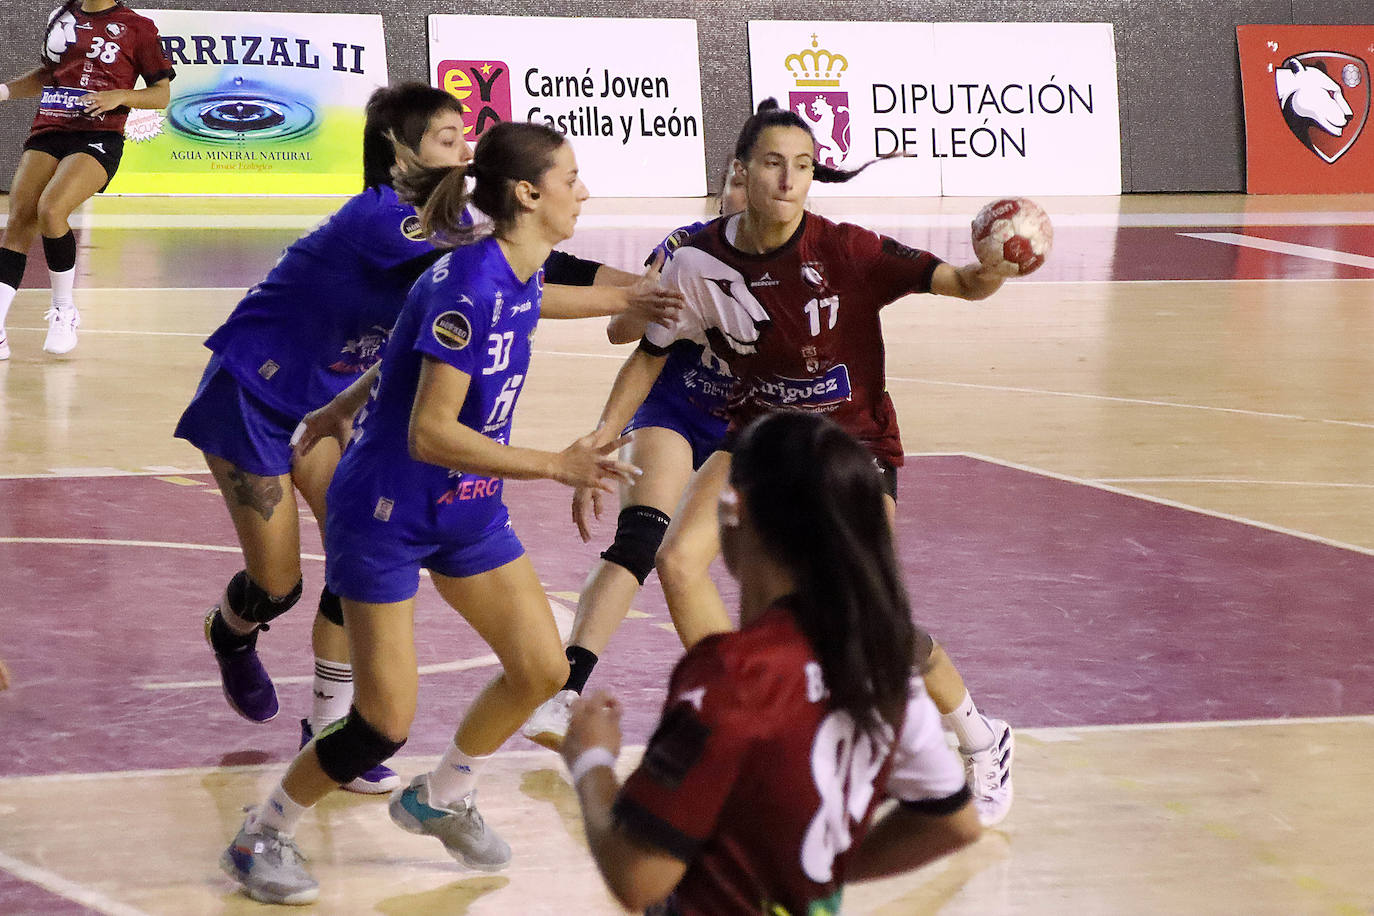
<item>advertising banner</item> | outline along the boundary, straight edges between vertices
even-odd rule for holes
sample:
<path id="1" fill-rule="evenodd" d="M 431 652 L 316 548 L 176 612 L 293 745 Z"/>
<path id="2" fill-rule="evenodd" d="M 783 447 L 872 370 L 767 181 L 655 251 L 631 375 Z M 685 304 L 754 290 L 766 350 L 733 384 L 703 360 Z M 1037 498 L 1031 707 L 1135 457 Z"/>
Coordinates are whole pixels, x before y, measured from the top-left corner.
<path id="1" fill-rule="evenodd" d="M 109 189 L 111 193 L 260 194 L 354 194 L 362 188 L 361 143 L 365 101 L 374 89 L 388 82 L 381 15 L 277 13 L 140 9 L 158 25 L 165 51 L 177 70 L 166 111 L 134 110 L 126 124 L 125 152 L 119 170 Z"/>
<path id="2" fill-rule="evenodd" d="M 902 158 L 875 166 L 845 185 L 814 185 L 812 193 L 819 196 L 1050 195 L 1120 194 L 1121 188 L 1120 129 L 1113 27 L 1108 23 L 955 23 L 752 21 L 748 24 L 753 101 L 773 97 L 813 124 L 819 161 L 852 169 L 880 155 L 900 154 Z"/>
<path id="3" fill-rule="evenodd" d="M 1248 193 L 1374 193 L 1374 131 L 1369 130 L 1370 100 L 1370 68 L 1374 58 L 1374 26 L 1244 25 L 1237 27 L 1244 104 Z"/>
<path id="4" fill-rule="evenodd" d="M 567 135 L 577 156 L 580 172 L 591 193 L 597 197 L 702 196 L 706 193 L 703 126 L 696 26 L 695 20 L 584 18 L 519 18 L 496 16 L 430 15 L 429 22 L 431 83 L 464 101 L 469 143 L 473 142 L 493 124 L 513 119 L 544 123 Z"/>

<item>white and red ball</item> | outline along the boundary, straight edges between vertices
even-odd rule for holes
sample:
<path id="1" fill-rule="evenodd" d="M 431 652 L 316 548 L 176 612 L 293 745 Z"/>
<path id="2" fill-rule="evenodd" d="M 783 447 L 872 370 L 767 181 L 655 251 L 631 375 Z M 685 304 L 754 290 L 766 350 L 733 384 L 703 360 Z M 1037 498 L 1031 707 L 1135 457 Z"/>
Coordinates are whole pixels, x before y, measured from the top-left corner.
<path id="1" fill-rule="evenodd" d="M 997 200 L 983 207 L 972 221 L 972 239 L 976 255 L 981 263 L 1008 277 L 1024 276 L 1033 272 L 1045 262 L 1053 244 L 1053 227 L 1047 214 L 1037 203 L 1025 198 Z"/>

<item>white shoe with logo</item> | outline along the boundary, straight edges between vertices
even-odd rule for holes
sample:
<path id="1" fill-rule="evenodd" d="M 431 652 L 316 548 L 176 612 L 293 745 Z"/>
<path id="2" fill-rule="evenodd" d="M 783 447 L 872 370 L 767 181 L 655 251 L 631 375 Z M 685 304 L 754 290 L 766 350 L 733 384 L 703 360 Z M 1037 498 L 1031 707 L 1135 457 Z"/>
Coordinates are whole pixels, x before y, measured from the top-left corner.
<path id="1" fill-rule="evenodd" d="M 980 821 L 984 827 L 992 827 L 1004 820 L 1010 809 L 1013 798 L 1011 769 L 1014 753 L 1014 736 L 1008 724 L 1003 720 L 987 719 L 987 723 L 994 735 L 993 743 L 985 749 L 971 752 L 960 747 L 960 753 L 964 760 L 966 777 Z"/>
<path id="2" fill-rule="evenodd" d="M 48 331 L 43 344 L 43 350 L 49 353 L 59 355 L 68 353 L 77 346 L 77 329 L 81 323 L 80 313 L 75 305 L 61 306 L 55 305 L 48 309 L 44 316 L 48 323 Z"/>
<path id="3" fill-rule="evenodd" d="M 575 691 L 563 689 L 539 706 L 522 727 L 522 734 L 530 740 L 554 751 L 560 750 L 569 726 L 571 705 L 580 697 Z"/>

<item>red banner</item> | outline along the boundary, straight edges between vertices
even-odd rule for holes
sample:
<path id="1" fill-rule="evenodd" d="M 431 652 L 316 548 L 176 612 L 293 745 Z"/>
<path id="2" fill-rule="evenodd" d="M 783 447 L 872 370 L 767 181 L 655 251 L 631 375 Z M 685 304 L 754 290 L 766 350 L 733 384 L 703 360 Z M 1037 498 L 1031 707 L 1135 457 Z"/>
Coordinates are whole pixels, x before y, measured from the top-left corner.
<path id="1" fill-rule="evenodd" d="M 1245 25 L 1237 27 L 1244 105 L 1247 158 L 1247 192 L 1252 193 L 1343 193 L 1374 192 L 1374 125 L 1370 125 L 1371 103 L 1371 64 L 1374 60 L 1374 26 Z"/>

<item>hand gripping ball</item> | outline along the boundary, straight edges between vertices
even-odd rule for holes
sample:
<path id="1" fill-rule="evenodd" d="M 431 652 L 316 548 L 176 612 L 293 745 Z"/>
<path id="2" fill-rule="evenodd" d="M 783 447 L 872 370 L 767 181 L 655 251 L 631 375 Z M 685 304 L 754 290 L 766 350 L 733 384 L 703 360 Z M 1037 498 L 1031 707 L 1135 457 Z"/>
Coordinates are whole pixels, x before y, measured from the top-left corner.
<path id="1" fill-rule="evenodd" d="M 1005 276 L 1024 276 L 1033 272 L 1043 264 L 1051 249 L 1053 241 L 1053 227 L 1047 214 L 1037 203 L 1025 198 L 997 200 L 983 207 L 972 221 L 972 240 L 977 257 L 982 264 Z"/>

